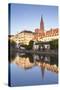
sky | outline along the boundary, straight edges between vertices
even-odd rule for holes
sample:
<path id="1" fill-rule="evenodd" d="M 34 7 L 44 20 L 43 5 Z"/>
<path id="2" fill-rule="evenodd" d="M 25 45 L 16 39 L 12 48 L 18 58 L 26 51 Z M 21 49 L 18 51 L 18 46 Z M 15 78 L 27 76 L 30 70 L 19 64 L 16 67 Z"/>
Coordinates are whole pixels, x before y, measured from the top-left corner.
<path id="1" fill-rule="evenodd" d="M 58 6 L 53 6 L 39 5 L 32 5 L 28 4 L 30 5 L 26 4 L 12 4 L 14 3 L 10 4 L 10 11 L 9 16 L 10 14 L 10 20 L 9 18 L 10 22 L 9 25 L 10 23 L 10 34 L 12 34 L 13 35 L 18 33 L 24 30 L 29 30 L 35 32 L 33 31 L 37 28 L 40 28 L 40 24 L 41 16 L 43 16 L 44 26 L 45 30 L 48 30 L 52 28 L 58 28 Z"/>

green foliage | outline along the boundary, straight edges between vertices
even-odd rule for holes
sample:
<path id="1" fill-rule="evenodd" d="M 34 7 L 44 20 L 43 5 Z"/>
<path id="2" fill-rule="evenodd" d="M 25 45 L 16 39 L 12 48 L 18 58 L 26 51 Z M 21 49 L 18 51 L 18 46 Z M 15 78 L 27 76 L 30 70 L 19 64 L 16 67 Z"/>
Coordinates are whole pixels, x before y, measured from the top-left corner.
<path id="1" fill-rule="evenodd" d="M 10 48 L 15 48 L 16 46 L 16 42 L 15 42 L 12 40 L 8 40 L 8 44 Z"/>
<path id="2" fill-rule="evenodd" d="M 58 49 L 58 40 L 57 39 L 49 42 L 50 44 L 50 48 L 53 49 Z"/>
<path id="3" fill-rule="evenodd" d="M 32 40 L 29 42 L 28 49 L 32 49 L 33 47 L 33 45 L 34 41 Z"/>
<path id="4" fill-rule="evenodd" d="M 26 44 L 20 45 L 23 47 L 27 50 L 31 50 L 33 46 L 33 42 L 35 42 L 31 40 L 29 43 L 29 45 L 24 45 Z"/>

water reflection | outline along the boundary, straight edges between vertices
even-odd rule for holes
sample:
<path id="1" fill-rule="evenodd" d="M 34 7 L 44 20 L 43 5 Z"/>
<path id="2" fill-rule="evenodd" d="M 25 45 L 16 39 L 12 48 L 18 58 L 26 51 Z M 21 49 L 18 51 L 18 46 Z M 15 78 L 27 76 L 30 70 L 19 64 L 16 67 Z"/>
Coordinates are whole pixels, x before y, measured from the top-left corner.
<path id="1" fill-rule="evenodd" d="M 35 54 L 31 55 L 33 54 L 20 53 L 15 53 L 17 54 L 12 55 L 11 59 L 11 63 L 17 64 L 19 66 L 25 69 L 29 69 L 37 65 L 37 66 L 41 67 L 42 73 L 43 74 L 44 72 L 43 73 L 44 69 L 52 70 L 50 71 L 55 72 L 57 73 L 58 71 L 58 61 L 57 56 L 45 56 L 47 55 L 44 56 Z M 43 75 L 42 75 L 42 76 L 43 76 Z"/>
<path id="2" fill-rule="evenodd" d="M 39 69 L 40 70 L 41 76 L 42 77 L 38 79 L 40 79 L 40 82 L 38 83 L 39 82 L 34 82 L 33 84 L 39 84 L 40 83 L 41 84 L 48 84 L 49 82 L 52 83 L 54 83 L 52 82 L 55 81 L 55 83 L 59 81 L 58 80 L 57 78 L 59 77 L 55 75 L 57 74 L 58 75 L 58 57 L 56 56 L 40 55 L 36 54 L 20 53 L 15 53 L 15 55 L 12 55 L 10 63 L 14 65 L 14 64 L 18 66 L 19 67 L 18 70 L 20 68 L 21 71 L 21 68 L 24 73 L 23 69 L 28 71 L 29 74 L 29 69 L 33 74 L 33 70 L 32 72 L 33 68 L 35 72 L 34 71 L 35 75 Z M 49 75 L 50 76 L 51 75 L 53 76 L 51 77 L 55 77 L 53 80 L 54 81 L 49 81 L 50 80 L 47 81 L 48 78 L 49 80 L 48 76 Z M 19 84 L 15 83 L 18 85 L 22 85 L 21 84 L 19 80 Z M 47 74 L 47 80 L 45 74 L 46 72 Z M 36 71 L 35 67 L 36 68 L 37 66 L 38 70 Z M 28 80 L 28 74 L 26 74 L 27 78 Z M 36 76 L 35 80 L 36 79 L 39 77 Z M 42 82 L 44 81 L 41 81 L 41 79 L 46 81 Z M 32 84 L 32 81 L 31 80 L 30 84 Z M 26 84 L 25 80 L 24 83 L 25 81 L 24 86 Z M 20 72 L 19 72 L 20 74 L 22 73 Z M 49 74 L 47 73 L 50 72 L 49 73 L 51 74 Z M 30 82 L 26 82 L 28 83 Z M 13 78 L 13 75 L 12 76 Z M 23 76 L 24 78 L 24 75 Z M 20 79 L 20 76 L 19 77 Z M 32 79 L 32 76 L 31 77 Z"/>

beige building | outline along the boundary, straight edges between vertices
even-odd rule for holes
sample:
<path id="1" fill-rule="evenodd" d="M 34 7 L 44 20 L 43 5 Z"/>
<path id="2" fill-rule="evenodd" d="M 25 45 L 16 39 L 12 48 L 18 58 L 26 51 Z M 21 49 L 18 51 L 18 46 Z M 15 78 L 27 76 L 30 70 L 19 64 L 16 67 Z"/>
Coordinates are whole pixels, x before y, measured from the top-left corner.
<path id="1" fill-rule="evenodd" d="M 33 37 L 33 32 L 29 31 L 25 31 L 27 30 L 23 31 L 11 37 L 11 40 L 15 41 L 17 43 L 24 44 L 28 45 L 31 39 L 32 41 L 33 39 L 34 35 Z"/>
<path id="2" fill-rule="evenodd" d="M 46 42 L 51 41 L 57 39 L 59 39 L 59 29 L 57 28 L 53 29 L 53 28 L 49 30 L 45 30 L 44 27 L 44 22 L 42 17 L 41 16 L 40 27 L 41 28 L 37 28 L 36 27 L 35 32 L 25 30 L 21 32 L 16 34 L 16 35 L 10 37 L 11 39 L 12 40 L 16 42 L 17 43 L 24 44 L 28 45 L 30 41 L 31 40 L 36 41 L 34 42 L 39 41 Z"/>

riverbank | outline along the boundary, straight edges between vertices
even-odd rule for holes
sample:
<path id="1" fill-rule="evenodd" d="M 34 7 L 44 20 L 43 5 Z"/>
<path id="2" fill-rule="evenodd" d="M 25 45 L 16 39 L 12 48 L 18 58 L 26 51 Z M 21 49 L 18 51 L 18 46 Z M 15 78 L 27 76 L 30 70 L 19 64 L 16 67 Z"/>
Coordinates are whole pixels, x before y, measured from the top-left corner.
<path id="1" fill-rule="evenodd" d="M 27 53 L 36 54 L 49 55 L 58 55 L 58 52 L 54 50 L 43 51 L 39 51 L 35 50 L 36 51 L 32 50 L 17 50 L 17 52 L 22 53 Z"/>

